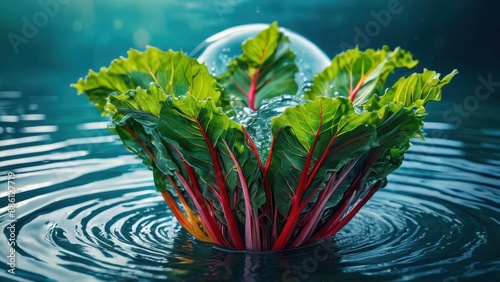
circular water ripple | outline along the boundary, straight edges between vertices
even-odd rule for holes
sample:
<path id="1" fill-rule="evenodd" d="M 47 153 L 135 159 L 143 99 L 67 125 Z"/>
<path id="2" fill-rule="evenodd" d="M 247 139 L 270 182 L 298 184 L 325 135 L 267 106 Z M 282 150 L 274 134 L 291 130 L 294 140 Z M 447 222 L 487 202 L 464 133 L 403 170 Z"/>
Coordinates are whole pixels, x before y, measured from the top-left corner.
<path id="1" fill-rule="evenodd" d="M 75 279 L 92 277 L 102 280 L 110 280 L 120 277 L 124 279 L 148 278 L 165 279 L 172 275 L 186 273 L 186 268 L 181 266 L 192 261 L 188 255 L 194 253 L 193 248 L 201 243 L 193 241 L 191 236 L 185 232 L 180 232 L 180 226 L 169 212 L 161 197 L 150 185 L 150 171 L 143 170 L 115 178 L 68 189 L 62 196 L 55 192 L 44 199 L 45 203 L 17 219 L 19 228 L 17 252 L 27 260 L 32 267 L 22 269 L 28 271 L 37 269 L 25 277 L 36 280 L 42 280 L 46 277 L 68 277 Z M 94 187 L 112 187 L 102 191 Z M 134 179 L 131 184 L 127 179 Z"/>
<path id="2" fill-rule="evenodd" d="M 386 191 L 380 191 L 362 211 L 335 238 L 342 261 L 347 266 L 346 271 L 374 275 L 378 274 L 393 278 L 401 277 L 414 279 L 420 277 L 437 276 L 441 277 L 443 273 L 448 273 L 452 277 L 464 277 L 482 274 L 480 268 L 476 274 L 473 269 L 463 269 L 457 265 L 470 266 L 472 254 L 479 247 L 487 242 L 488 236 L 487 230 L 477 218 L 473 211 L 474 207 L 467 209 L 448 200 L 452 199 L 451 195 L 443 195 L 439 198 L 426 196 L 430 188 L 416 187 L 404 187 L 391 185 Z M 473 263 L 483 263 L 476 260 Z"/>
<path id="3" fill-rule="evenodd" d="M 68 251 L 67 258 L 80 258 L 81 266 L 93 273 L 100 275 L 104 278 L 118 275 L 122 277 L 150 276 L 155 275 L 159 278 L 166 274 L 160 272 L 152 273 L 148 270 L 154 270 L 154 265 L 160 266 L 168 262 L 173 249 L 173 240 L 179 228 L 175 220 L 166 211 L 156 194 L 150 193 L 132 193 L 118 198 L 97 202 L 92 200 L 74 207 L 74 211 L 68 214 L 67 218 L 52 225 L 49 230 L 46 237 L 47 241 L 59 249 Z M 190 240 L 188 237 L 183 240 Z M 75 222 L 79 223 L 73 226 Z M 91 266 L 95 263 L 95 267 Z"/>

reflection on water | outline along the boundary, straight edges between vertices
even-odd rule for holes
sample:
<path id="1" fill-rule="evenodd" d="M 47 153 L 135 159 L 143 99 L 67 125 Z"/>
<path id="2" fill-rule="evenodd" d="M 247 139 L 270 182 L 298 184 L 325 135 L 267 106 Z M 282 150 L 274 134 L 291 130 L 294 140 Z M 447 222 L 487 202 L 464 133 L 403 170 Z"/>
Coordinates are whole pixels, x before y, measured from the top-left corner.
<path id="1" fill-rule="evenodd" d="M 437 120 L 426 124 L 429 137 L 425 142 L 415 139 L 403 166 L 389 177 L 389 185 L 377 193 L 350 223 L 332 240 L 295 250 L 261 254 L 228 252 L 195 240 L 179 226 L 154 188 L 151 174 L 105 128 L 107 119 L 96 117 L 96 111 L 77 96 L 66 102 L 64 112 L 43 111 L 52 101 L 46 97 L 25 97 L 21 92 L 0 92 L 0 165 L 2 172 L 0 176 L 0 202 L 7 202 L 7 171 L 16 173 L 16 277 L 31 280 L 114 280 L 139 279 L 154 280 L 177 279 L 189 281 L 207 280 L 286 281 L 348 280 L 352 281 L 417 279 L 437 281 L 460 281 L 481 278 L 493 280 L 499 276 L 500 262 L 497 249 L 500 244 L 500 226 L 499 153 L 497 120 L 474 127 L 453 128 Z M 7 228 L 10 219 L 3 203 L 0 209 L 0 229 L 2 233 L 0 256 L 3 262 L 9 253 L 4 243 L 10 234 Z M 435 138 L 432 132 L 439 130 L 444 131 L 447 138 Z M 9 278 L 10 273 L 2 272 L 0 277 Z"/>

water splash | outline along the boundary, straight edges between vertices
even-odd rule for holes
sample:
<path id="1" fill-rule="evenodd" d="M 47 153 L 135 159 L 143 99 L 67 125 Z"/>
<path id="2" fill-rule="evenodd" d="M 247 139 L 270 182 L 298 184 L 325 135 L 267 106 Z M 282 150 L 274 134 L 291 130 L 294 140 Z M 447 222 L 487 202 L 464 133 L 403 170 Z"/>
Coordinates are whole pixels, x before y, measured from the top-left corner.
<path id="1" fill-rule="evenodd" d="M 282 114 L 286 108 L 293 107 L 303 102 L 300 95 L 287 95 L 289 94 L 263 100 L 262 105 L 258 110 L 254 111 L 251 109 L 240 103 L 234 104 L 234 111 L 230 118 L 239 123 L 245 128 L 254 142 L 257 148 L 263 162 L 267 160 L 268 155 L 271 144 L 273 138 L 271 130 L 271 123 L 273 118 Z"/>

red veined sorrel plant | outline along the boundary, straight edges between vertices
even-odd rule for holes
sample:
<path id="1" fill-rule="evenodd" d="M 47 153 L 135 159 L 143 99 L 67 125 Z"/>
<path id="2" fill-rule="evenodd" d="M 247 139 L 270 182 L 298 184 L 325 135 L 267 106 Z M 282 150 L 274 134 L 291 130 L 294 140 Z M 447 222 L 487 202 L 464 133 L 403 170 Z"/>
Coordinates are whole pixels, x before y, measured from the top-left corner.
<path id="1" fill-rule="evenodd" d="M 438 73 L 428 70 L 400 79 L 386 90 L 385 84 L 387 77 L 396 68 L 416 66 L 410 53 L 398 48 L 391 51 L 386 45 L 382 49 L 361 51 L 357 48 L 341 53 L 333 59 L 331 65 L 314 77 L 311 88 L 304 91 L 301 104 L 289 108 L 271 120 L 272 143 L 264 160 L 251 136 L 243 126 L 230 118 L 235 100 L 242 101 L 254 111 L 267 99 L 299 92 L 294 77 L 299 70 L 294 61 L 295 55 L 289 47 L 289 40 L 274 23 L 242 44 L 242 54 L 232 60 L 226 73 L 216 77 L 210 74 L 205 66 L 181 52 L 163 51 L 149 46 L 145 52 L 130 50 L 127 58 L 120 57 L 97 73 L 92 71 L 73 85 L 80 93 L 86 93 L 90 101 L 105 115 L 112 115 L 112 130 L 120 137 L 126 147 L 140 158 L 153 171 L 154 183 L 181 225 L 197 239 L 233 249 L 261 251 L 291 248 L 315 242 L 332 236 L 342 228 L 386 181 L 386 176 L 400 166 L 411 137 L 421 136 L 426 102 L 440 100 L 442 87 L 448 83 L 457 72 L 452 72 L 441 80 Z"/>

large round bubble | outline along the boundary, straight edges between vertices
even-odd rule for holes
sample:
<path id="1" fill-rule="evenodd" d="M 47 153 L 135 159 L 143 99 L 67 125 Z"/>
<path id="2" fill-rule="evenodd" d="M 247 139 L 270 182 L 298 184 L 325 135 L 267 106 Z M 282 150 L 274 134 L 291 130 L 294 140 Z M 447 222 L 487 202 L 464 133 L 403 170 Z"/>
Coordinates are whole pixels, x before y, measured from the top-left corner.
<path id="1" fill-rule="evenodd" d="M 220 32 L 209 37 L 191 52 L 190 56 L 198 58 L 198 61 L 205 63 L 211 72 L 216 75 L 226 72 L 230 60 L 242 53 L 241 44 L 247 39 L 253 37 L 269 26 L 266 24 L 250 24 L 233 27 Z M 295 61 L 299 68 L 299 71 L 296 76 L 296 83 L 300 86 L 311 80 L 314 75 L 321 71 L 331 63 L 331 59 L 313 43 L 302 36 L 285 28 L 280 28 L 280 31 L 284 33 L 289 39 L 291 43 L 291 49 L 296 55 Z"/>
<path id="2" fill-rule="evenodd" d="M 295 77 L 296 82 L 299 87 L 299 93 L 284 93 L 280 96 L 262 101 L 262 106 L 256 110 L 249 109 L 246 105 L 233 101 L 233 111 L 227 112 L 228 116 L 233 120 L 239 123 L 246 128 L 249 134 L 253 139 L 262 159 L 266 160 L 272 138 L 271 134 L 270 121 L 273 117 L 278 116 L 283 112 L 285 108 L 297 105 L 302 101 L 302 95 L 304 90 L 309 86 L 313 76 L 331 64 L 331 59 L 313 43 L 300 35 L 284 28 L 280 28 L 280 31 L 284 33 L 290 40 L 290 47 L 296 55 L 295 62 L 298 66 L 299 70 Z M 225 73 L 231 60 L 242 53 L 241 44 L 249 38 L 255 37 L 259 32 L 268 27 L 266 24 L 252 24 L 239 26 L 227 29 L 208 38 L 197 47 L 189 56 L 195 57 L 202 63 L 206 64 L 211 73 L 218 75 Z"/>

